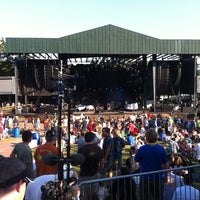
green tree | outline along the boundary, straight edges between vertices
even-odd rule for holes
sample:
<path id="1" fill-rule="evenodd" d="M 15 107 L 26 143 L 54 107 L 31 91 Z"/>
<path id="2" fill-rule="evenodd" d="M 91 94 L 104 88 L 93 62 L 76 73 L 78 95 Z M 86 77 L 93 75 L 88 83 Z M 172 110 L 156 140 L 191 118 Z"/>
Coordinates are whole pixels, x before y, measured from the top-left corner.
<path id="1" fill-rule="evenodd" d="M 12 63 L 13 63 L 13 58 L 7 54 L 6 53 L 6 42 L 2 37 L 0 40 L 0 76 L 14 76 L 14 67 Z"/>
<path id="2" fill-rule="evenodd" d="M 6 52 L 6 43 L 4 39 L 2 38 L 1 37 L 0 44 L 0 52 L 1 54 L 5 54 Z"/>

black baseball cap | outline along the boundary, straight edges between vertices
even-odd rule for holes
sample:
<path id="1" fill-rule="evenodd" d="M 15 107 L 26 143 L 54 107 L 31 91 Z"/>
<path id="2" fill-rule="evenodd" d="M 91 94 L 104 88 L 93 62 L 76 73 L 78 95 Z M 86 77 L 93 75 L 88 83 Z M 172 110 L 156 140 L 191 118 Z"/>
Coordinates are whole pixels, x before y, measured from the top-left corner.
<path id="1" fill-rule="evenodd" d="M 0 156 L 0 188 L 7 188 L 17 183 L 21 180 L 25 179 L 27 177 L 27 173 L 26 166 L 23 162 L 16 158 L 5 157 L 1 155 Z"/>
<path id="2" fill-rule="evenodd" d="M 55 131 L 49 130 L 46 132 L 46 137 L 50 138 L 55 137 L 56 137 L 56 135 Z"/>

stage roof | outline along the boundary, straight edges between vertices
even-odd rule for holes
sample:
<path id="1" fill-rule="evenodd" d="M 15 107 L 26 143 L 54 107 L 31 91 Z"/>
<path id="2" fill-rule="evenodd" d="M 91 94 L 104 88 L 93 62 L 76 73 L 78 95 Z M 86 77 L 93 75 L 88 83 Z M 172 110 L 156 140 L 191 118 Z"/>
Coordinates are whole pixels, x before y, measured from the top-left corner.
<path id="1" fill-rule="evenodd" d="M 10 54 L 46 54 L 50 55 L 51 54 L 56 56 L 56 54 L 65 54 L 69 57 L 78 57 L 101 56 L 110 55 L 117 56 L 119 55 L 128 57 L 133 55 L 142 55 L 155 54 L 160 55 L 164 54 L 177 55 L 185 54 L 194 55 L 200 55 L 200 40 L 176 40 L 160 39 L 149 36 L 109 24 L 109 25 L 104 26 L 85 31 L 62 37 L 58 38 L 6 38 L 6 52 Z"/>

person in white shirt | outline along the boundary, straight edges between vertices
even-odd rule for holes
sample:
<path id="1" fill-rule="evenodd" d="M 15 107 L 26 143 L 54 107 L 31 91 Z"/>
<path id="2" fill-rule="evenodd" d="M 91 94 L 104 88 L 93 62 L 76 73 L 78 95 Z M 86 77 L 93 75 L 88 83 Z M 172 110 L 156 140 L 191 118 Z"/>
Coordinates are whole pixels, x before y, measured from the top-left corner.
<path id="1" fill-rule="evenodd" d="M 172 197 L 174 193 L 174 192 L 176 189 L 176 187 L 179 187 L 185 185 L 184 182 L 183 177 L 175 174 L 172 171 L 168 173 L 167 176 L 167 180 L 164 186 L 164 200 L 168 200 L 172 199 Z"/>
<path id="2" fill-rule="evenodd" d="M 66 130 L 64 131 L 68 131 L 68 116 L 66 115 L 64 115 L 62 122 L 63 120 L 63 128 Z"/>
<path id="3" fill-rule="evenodd" d="M 198 138 L 197 137 L 196 142 L 194 145 L 194 156 L 197 161 L 200 162 L 200 138 Z"/>
<path id="4" fill-rule="evenodd" d="M 56 182 L 54 181 L 58 179 L 58 176 L 54 174 L 49 174 L 51 175 L 45 175 L 37 177 L 34 181 L 28 183 L 26 190 L 25 196 L 25 200 L 42 200 L 42 192 L 41 187 L 46 185 L 49 181 Z M 74 196 L 76 200 L 80 199 L 79 198 L 80 192 L 80 190 L 77 184 L 73 186 L 71 186 L 73 196 Z M 77 172 L 71 170 L 70 173 L 70 177 L 73 177 L 78 178 L 78 176 Z M 64 177 L 66 177 L 67 176 L 65 172 Z M 47 200 L 46 198 L 45 200 Z"/>

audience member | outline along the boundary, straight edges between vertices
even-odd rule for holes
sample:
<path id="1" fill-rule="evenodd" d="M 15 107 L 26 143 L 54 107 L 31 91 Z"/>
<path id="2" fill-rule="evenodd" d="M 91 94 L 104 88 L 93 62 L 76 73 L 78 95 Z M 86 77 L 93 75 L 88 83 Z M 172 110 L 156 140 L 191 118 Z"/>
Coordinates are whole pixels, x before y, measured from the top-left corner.
<path id="1" fill-rule="evenodd" d="M 183 161 L 181 157 L 182 156 L 178 156 L 178 155 L 174 157 L 174 169 L 180 168 L 183 167 Z M 187 171 L 180 169 L 182 170 L 175 170 L 174 173 L 176 173 L 178 175 L 182 175 L 183 176 L 186 172 Z"/>
<path id="2" fill-rule="evenodd" d="M 15 158 L 8 158 L 1 156 L 0 157 L 0 199 L 3 200 L 23 200 L 26 188 L 26 183 L 24 182 L 24 178 L 25 180 L 27 174 L 26 165 L 21 161 Z"/>
<path id="3" fill-rule="evenodd" d="M 139 134 L 136 138 L 136 142 L 135 147 L 136 151 L 142 146 L 146 143 L 144 141 L 145 139 L 141 137 L 140 136 Z"/>
<path id="4" fill-rule="evenodd" d="M 78 153 L 80 153 L 84 155 L 85 157 L 85 161 L 84 163 L 80 165 L 80 177 L 79 181 L 80 183 L 83 181 L 89 180 L 93 180 L 101 177 L 99 173 L 102 167 L 103 161 L 102 162 L 103 156 L 103 152 L 101 148 L 99 147 L 95 141 L 95 134 L 92 132 L 87 132 L 85 135 L 85 140 L 87 143 L 87 144 L 81 147 L 78 151 Z M 95 199 L 97 200 L 98 198 L 99 183 L 95 183 L 91 185 L 87 185 L 87 184 L 80 187 L 81 188 L 81 192 L 80 196 L 81 200 Z"/>
<path id="5" fill-rule="evenodd" d="M 45 140 L 46 138 L 46 143 L 37 147 L 34 154 L 34 158 L 36 163 L 36 176 L 38 176 L 50 174 L 56 174 L 57 172 L 57 165 L 52 166 L 48 165 L 45 164 L 43 160 L 45 155 L 49 153 L 54 154 L 57 156 L 58 154 L 58 149 L 56 146 L 56 136 L 54 131 L 50 130 L 49 129 L 46 133 Z"/>
<path id="6" fill-rule="evenodd" d="M 60 195 L 63 195 L 63 193 L 59 193 L 58 190 L 55 185 L 55 182 L 58 181 L 58 175 L 56 174 L 49 174 L 47 175 L 43 175 L 36 178 L 35 179 L 33 182 L 28 183 L 25 195 L 25 199 L 23 200 L 45 200 L 60 199 L 62 198 L 58 196 Z M 75 181 L 73 185 L 70 187 L 65 187 L 66 191 L 64 191 L 65 198 L 62 199 L 71 199 L 73 198 L 66 198 L 69 197 L 69 196 L 74 198 L 73 199 L 79 199 L 80 191 L 76 181 Z M 70 170 L 70 177 L 74 177 L 77 179 L 78 179 L 78 175 L 76 171 Z M 67 176 L 66 172 L 64 175 L 64 184 L 68 185 L 67 181 L 68 182 L 66 178 Z M 57 197 L 53 198 L 55 197 L 52 195 L 57 195 Z M 46 185 L 46 190 L 44 190 L 45 188 Z M 49 182 L 49 186 L 48 188 L 48 184 Z"/>
<path id="7" fill-rule="evenodd" d="M 126 177 L 128 178 L 123 178 L 116 180 L 113 181 L 112 186 L 112 194 L 111 199 L 114 200 L 135 200 L 137 199 L 136 190 L 136 184 L 133 178 L 131 177 Z M 129 172 L 126 167 L 122 167 L 120 171 L 120 175 L 128 175 L 129 173 Z"/>
<path id="8" fill-rule="evenodd" d="M 173 195 L 172 200 L 199 200 L 200 198 L 200 194 L 199 190 L 193 187 L 194 186 L 187 185 L 183 185 L 185 186 L 177 187 Z"/>
<path id="9" fill-rule="evenodd" d="M 113 164 L 114 175 L 118 175 L 119 172 L 122 166 L 122 151 L 125 146 L 125 142 L 123 138 L 121 138 L 121 134 L 119 129 L 114 129 L 113 133 L 113 137 L 114 153 L 114 158 L 113 162 L 114 166 Z"/>
<path id="10" fill-rule="evenodd" d="M 194 156 L 195 160 L 197 160 L 200 164 L 200 138 L 198 138 L 197 137 L 196 142 L 194 145 Z"/>
<path id="11" fill-rule="evenodd" d="M 31 148 L 29 146 L 30 141 L 31 143 L 32 137 L 32 132 L 30 130 L 26 130 L 22 132 L 22 142 L 17 144 L 16 145 L 13 150 L 10 156 L 11 157 L 16 158 L 20 160 L 25 163 L 27 171 L 27 176 L 32 179 L 34 178 L 33 167 L 33 160 Z"/>
<path id="12" fill-rule="evenodd" d="M 146 130 L 146 135 L 145 133 L 147 143 L 139 148 L 135 156 L 135 161 L 140 163 L 141 171 L 142 172 L 147 172 L 161 170 L 164 168 L 168 168 L 168 157 L 166 151 L 163 146 L 157 144 L 158 135 L 154 128 L 151 128 Z M 164 184 L 163 173 L 158 173 L 156 174 L 145 175 L 140 178 L 140 186 L 141 198 L 142 200 L 151 199 L 151 195 L 154 200 L 162 200 L 163 198 L 163 188 Z"/>
<path id="13" fill-rule="evenodd" d="M 133 147 L 134 146 L 135 146 L 136 141 L 135 140 L 135 136 L 132 136 L 134 135 L 130 132 L 128 132 L 127 137 L 127 144 Z"/>
<path id="14" fill-rule="evenodd" d="M 169 148 L 170 153 L 175 154 L 177 154 L 179 149 L 180 149 L 179 145 L 178 144 L 175 140 L 175 137 L 173 136 L 171 137 L 170 138 L 168 142 Z"/>
<path id="15" fill-rule="evenodd" d="M 177 187 L 181 187 L 181 186 L 185 185 L 184 182 L 183 177 L 175 174 L 174 175 L 173 171 L 171 171 L 167 173 L 166 182 L 164 185 L 164 200 L 171 200 L 175 190 L 176 190 Z"/>
<path id="16" fill-rule="evenodd" d="M 192 183 L 193 179 L 191 172 L 194 170 L 192 169 L 178 169 L 180 168 L 188 165 L 192 165 L 192 162 L 187 158 L 183 156 L 182 157 L 177 155 L 177 156 L 174 157 L 174 173 L 183 177 L 184 179 L 185 184 L 189 184 Z M 185 163 L 183 162 L 184 160 L 182 159 L 185 159 Z M 186 163 L 187 162 L 189 163 Z"/>
<path id="17" fill-rule="evenodd" d="M 103 152 L 104 156 L 103 160 L 104 164 L 104 167 L 101 173 L 102 173 L 103 176 L 107 175 L 111 176 L 112 170 L 112 165 L 114 158 L 114 147 L 112 138 L 110 132 L 110 128 L 106 127 L 105 126 L 102 130 L 103 138 L 104 138 L 103 143 Z"/>
<path id="18" fill-rule="evenodd" d="M 135 157 L 136 151 L 135 147 L 131 147 L 130 152 L 130 156 L 126 159 L 126 163 L 127 169 L 130 174 L 135 173 L 139 173 L 139 168 L 140 170 L 139 166 L 139 163 L 135 161 Z"/>
<path id="19" fill-rule="evenodd" d="M 4 125 L 4 120 L 3 115 L 4 114 L 0 113 L 0 140 L 1 140 L 5 139 L 5 135 L 4 128 L 5 130 Z"/>
<path id="20" fill-rule="evenodd" d="M 165 129 L 160 127 L 159 129 L 158 127 L 158 132 L 159 140 L 165 142 L 166 142 L 166 134 Z"/>
<path id="21" fill-rule="evenodd" d="M 85 145 L 86 143 L 85 139 L 85 135 L 87 131 L 86 129 L 81 129 L 77 142 L 78 144 L 78 149 Z"/>

